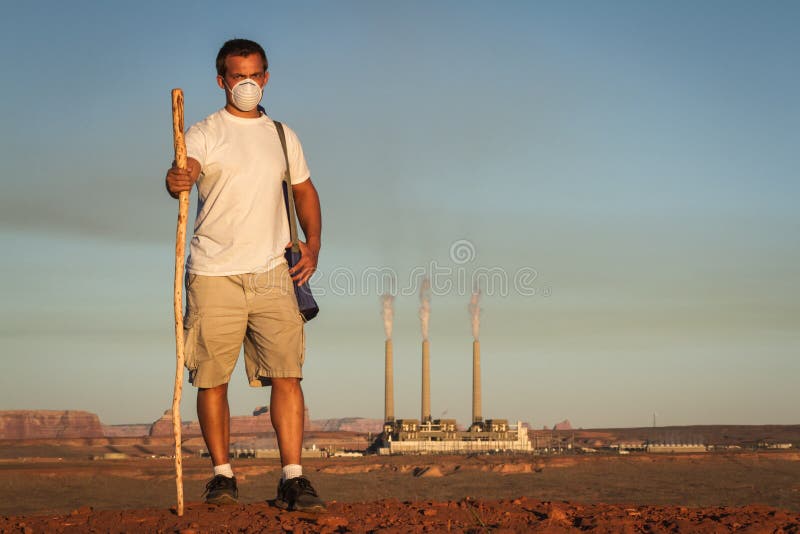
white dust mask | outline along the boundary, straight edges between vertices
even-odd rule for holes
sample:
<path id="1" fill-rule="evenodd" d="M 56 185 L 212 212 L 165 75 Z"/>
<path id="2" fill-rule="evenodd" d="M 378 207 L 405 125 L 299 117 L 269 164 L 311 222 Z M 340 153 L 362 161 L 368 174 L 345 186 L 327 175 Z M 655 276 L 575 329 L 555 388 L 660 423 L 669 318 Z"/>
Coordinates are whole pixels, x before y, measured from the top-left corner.
<path id="1" fill-rule="evenodd" d="M 262 88 L 254 81 L 248 78 L 241 81 L 236 84 L 230 89 L 232 101 L 236 108 L 244 112 L 252 111 L 257 106 L 261 99 L 263 94 Z"/>

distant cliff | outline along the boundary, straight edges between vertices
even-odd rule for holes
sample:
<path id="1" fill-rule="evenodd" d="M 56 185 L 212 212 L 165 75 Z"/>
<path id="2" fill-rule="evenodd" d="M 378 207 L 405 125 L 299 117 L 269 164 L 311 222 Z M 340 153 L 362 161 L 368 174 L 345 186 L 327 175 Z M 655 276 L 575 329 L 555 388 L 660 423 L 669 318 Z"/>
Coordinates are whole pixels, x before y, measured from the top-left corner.
<path id="1" fill-rule="evenodd" d="M 21 410 L 17 411 L 0 411 L 0 439 L 97 438 L 148 437 L 162 437 L 173 436 L 171 410 L 167 410 L 160 418 L 151 424 L 131 424 L 103 425 L 96 414 L 82 411 Z M 311 421 L 306 407 L 303 427 L 307 431 L 337 431 L 365 433 L 382 431 L 383 423 L 382 419 L 371 419 L 356 417 L 317 420 Z M 231 435 L 244 434 L 251 435 L 274 432 L 268 406 L 255 408 L 252 415 L 231 417 Z M 197 421 L 183 421 L 181 427 L 183 437 L 202 435 Z"/>
<path id="2" fill-rule="evenodd" d="M 356 417 L 351 417 L 347 418 L 325 419 L 312 421 L 311 429 L 319 431 L 344 431 L 364 433 L 372 432 L 377 433 L 382 431 L 384 422 L 382 419 L 372 419 Z"/>
<path id="3" fill-rule="evenodd" d="M 565 418 L 565 420 L 555 424 L 553 428 L 553 430 L 558 431 L 562 431 L 571 430 L 573 429 L 571 424 L 569 420 Z"/>
<path id="4" fill-rule="evenodd" d="M 148 436 L 151 428 L 152 424 L 121 424 L 119 425 L 103 425 L 104 436 L 109 438 L 122 437 L 139 437 Z"/>
<path id="5" fill-rule="evenodd" d="M 252 416 L 232 416 L 230 426 L 231 435 L 242 434 L 256 434 L 268 432 L 274 432 L 268 407 L 260 407 L 255 409 Z M 154 437 L 161 436 L 171 436 L 173 424 L 171 410 L 166 410 L 162 417 L 151 425 L 149 435 Z M 197 421 L 183 422 L 181 427 L 182 436 L 202 435 Z M 310 430 L 312 426 L 309 417 L 308 409 L 306 407 L 304 417 L 304 430 Z"/>
<path id="6" fill-rule="evenodd" d="M 83 411 L 65 410 L 61 411 L 51 410 L 15 410 L 13 411 L 0 411 L 0 439 L 29 439 L 52 438 L 104 438 L 103 428 L 97 415 Z"/>

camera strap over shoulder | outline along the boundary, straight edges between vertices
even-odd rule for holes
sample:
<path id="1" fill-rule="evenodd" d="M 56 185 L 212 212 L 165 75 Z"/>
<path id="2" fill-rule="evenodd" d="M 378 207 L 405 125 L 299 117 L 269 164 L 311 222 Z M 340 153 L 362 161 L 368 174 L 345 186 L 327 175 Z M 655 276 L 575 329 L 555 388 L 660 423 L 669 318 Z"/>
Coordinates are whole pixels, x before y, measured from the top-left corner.
<path id="1" fill-rule="evenodd" d="M 291 176 L 288 155 L 285 134 L 283 126 L 279 121 L 274 121 L 281 144 L 285 162 L 286 168 L 283 179 L 283 190 L 286 209 L 290 232 L 290 237 L 293 252 L 299 252 L 296 215 L 294 199 L 291 181 Z"/>

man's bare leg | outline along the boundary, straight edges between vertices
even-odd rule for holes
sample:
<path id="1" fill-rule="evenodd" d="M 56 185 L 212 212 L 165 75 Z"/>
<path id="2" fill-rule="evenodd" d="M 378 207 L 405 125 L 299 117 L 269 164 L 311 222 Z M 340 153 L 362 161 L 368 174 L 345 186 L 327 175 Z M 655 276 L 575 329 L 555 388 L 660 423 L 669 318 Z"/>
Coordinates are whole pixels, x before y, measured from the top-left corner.
<path id="1" fill-rule="evenodd" d="M 274 504 L 279 508 L 309 512 L 320 512 L 325 510 L 325 505 L 311 485 L 310 481 L 301 475 L 302 468 L 300 467 L 303 436 L 304 412 L 304 399 L 299 378 L 272 378 L 272 387 L 270 405 L 271 420 L 276 432 L 285 479 L 279 484 L 278 491 Z"/>
<path id="2" fill-rule="evenodd" d="M 227 394 L 228 384 L 223 384 L 212 388 L 199 388 L 197 396 L 197 413 L 202 433 L 214 466 L 228 464 L 229 458 L 230 416 Z"/>
<path id="3" fill-rule="evenodd" d="M 272 378 L 270 405 L 270 414 L 272 423 L 276 433 L 280 454 L 282 466 L 301 463 L 301 454 L 304 426 L 304 398 L 299 378 Z"/>

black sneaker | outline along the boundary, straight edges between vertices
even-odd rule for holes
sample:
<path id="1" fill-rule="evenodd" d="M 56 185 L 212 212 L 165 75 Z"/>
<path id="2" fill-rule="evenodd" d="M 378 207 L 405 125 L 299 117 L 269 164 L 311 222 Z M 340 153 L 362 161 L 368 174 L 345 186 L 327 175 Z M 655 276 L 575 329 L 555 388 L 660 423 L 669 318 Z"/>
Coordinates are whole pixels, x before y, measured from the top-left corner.
<path id="1" fill-rule="evenodd" d="M 223 505 L 230 504 L 238 504 L 238 491 L 235 477 L 230 478 L 223 475 L 215 475 L 207 484 L 204 493 L 206 496 L 205 502 L 211 504 Z"/>
<path id="2" fill-rule="evenodd" d="M 279 508 L 292 511 L 315 512 L 321 512 L 326 510 L 324 502 L 320 499 L 318 495 L 307 478 L 302 476 L 279 482 L 278 486 L 277 495 L 274 504 Z"/>

